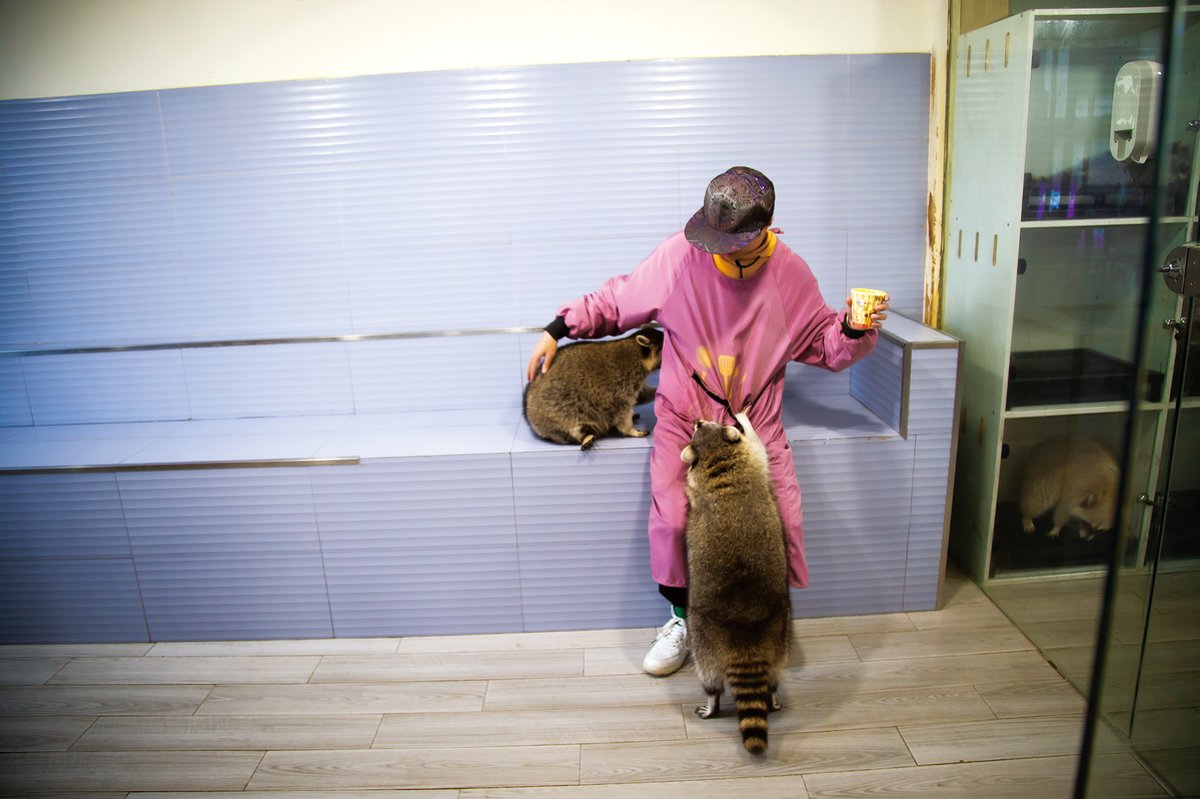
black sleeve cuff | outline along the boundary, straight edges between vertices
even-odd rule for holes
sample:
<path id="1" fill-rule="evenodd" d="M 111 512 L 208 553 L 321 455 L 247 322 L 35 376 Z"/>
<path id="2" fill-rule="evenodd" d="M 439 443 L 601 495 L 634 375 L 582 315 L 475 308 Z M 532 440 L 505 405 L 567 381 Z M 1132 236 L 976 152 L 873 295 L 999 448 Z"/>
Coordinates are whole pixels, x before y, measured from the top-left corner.
<path id="1" fill-rule="evenodd" d="M 853 339 L 860 339 L 869 331 L 850 327 L 844 315 L 841 321 L 842 332 L 847 337 Z"/>
<path id="2" fill-rule="evenodd" d="M 544 330 L 552 336 L 556 341 L 569 335 L 569 330 L 564 317 L 558 316 L 549 324 L 545 326 Z"/>

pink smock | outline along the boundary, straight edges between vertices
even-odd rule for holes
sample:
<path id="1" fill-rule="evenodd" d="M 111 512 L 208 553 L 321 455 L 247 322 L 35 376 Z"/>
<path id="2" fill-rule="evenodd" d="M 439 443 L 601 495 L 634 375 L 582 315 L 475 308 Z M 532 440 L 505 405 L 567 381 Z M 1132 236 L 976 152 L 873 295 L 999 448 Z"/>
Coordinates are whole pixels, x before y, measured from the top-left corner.
<path id="1" fill-rule="evenodd" d="M 764 267 L 748 278 L 736 279 L 719 272 L 711 256 L 692 246 L 681 232 L 665 240 L 630 274 L 614 277 L 597 290 L 560 309 L 572 338 L 593 338 L 614 335 L 656 320 L 666 332 L 655 410 L 656 416 L 650 473 L 652 502 L 648 525 L 651 575 L 658 584 L 680 587 L 687 586 L 685 535 L 687 504 L 685 491 L 687 466 L 680 457 L 698 419 L 732 423 L 729 413 L 745 411 L 768 452 L 773 486 L 785 528 L 789 555 L 789 584 L 800 589 L 808 585 L 808 570 L 803 541 L 801 499 L 790 448 L 782 425 L 781 410 L 786 363 L 793 360 L 838 372 L 864 357 L 874 348 L 878 334 L 873 329 L 860 338 L 846 337 L 841 328 L 845 311 L 835 311 L 824 302 L 815 278 L 805 261 L 780 241 Z M 727 400 L 729 409 L 709 394 Z"/>

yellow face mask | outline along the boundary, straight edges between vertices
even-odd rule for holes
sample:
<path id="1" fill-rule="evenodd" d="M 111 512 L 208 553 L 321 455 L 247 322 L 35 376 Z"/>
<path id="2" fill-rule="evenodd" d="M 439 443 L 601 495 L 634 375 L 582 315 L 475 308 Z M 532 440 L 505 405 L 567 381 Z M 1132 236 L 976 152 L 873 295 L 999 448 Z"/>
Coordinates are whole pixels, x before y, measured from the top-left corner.
<path id="1" fill-rule="evenodd" d="M 736 259 L 732 259 L 728 256 L 713 254 L 714 265 L 722 274 L 735 279 L 746 279 L 761 271 L 772 254 L 777 242 L 777 236 L 768 229 L 767 234 L 755 249 L 739 254 Z"/>

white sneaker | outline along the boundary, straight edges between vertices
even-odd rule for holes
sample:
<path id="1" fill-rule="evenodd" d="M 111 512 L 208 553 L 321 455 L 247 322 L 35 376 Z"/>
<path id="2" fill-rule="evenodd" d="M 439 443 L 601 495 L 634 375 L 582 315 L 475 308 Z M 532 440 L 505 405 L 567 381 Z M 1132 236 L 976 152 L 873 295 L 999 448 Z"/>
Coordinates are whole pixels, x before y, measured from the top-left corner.
<path id="1" fill-rule="evenodd" d="M 659 631 L 653 645 L 643 662 L 644 672 L 658 676 L 670 675 L 682 667 L 688 656 L 686 633 L 686 623 L 684 619 L 673 616 Z"/>

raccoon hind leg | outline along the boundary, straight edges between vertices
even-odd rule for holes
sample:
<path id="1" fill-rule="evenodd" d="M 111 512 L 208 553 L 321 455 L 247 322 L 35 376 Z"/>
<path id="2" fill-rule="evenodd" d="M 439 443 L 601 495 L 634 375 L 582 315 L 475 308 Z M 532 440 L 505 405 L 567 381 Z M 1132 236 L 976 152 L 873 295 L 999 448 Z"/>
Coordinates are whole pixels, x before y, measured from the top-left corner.
<path id="1" fill-rule="evenodd" d="M 1073 506 L 1064 501 L 1060 501 L 1058 505 L 1054 508 L 1053 519 L 1053 526 L 1046 534 L 1048 537 L 1057 538 L 1060 534 L 1062 530 L 1074 516 L 1074 510 Z"/>
<path id="2" fill-rule="evenodd" d="M 694 658 L 696 671 L 702 688 L 707 696 L 707 704 L 697 706 L 695 712 L 702 719 L 714 718 L 720 714 L 720 699 L 724 689 L 725 682 L 723 672 L 712 667 L 702 655 Z M 696 655 L 695 650 L 693 646 L 693 654 Z"/>
<path id="3" fill-rule="evenodd" d="M 768 712 L 777 712 L 783 709 L 783 705 L 779 697 L 778 692 L 780 681 L 778 674 L 772 673 L 769 678 L 768 683 Z"/>
<path id="4" fill-rule="evenodd" d="M 589 450 L 593 445 L 598 435 L 602 432 L 594 425 L 587 423 L 583 423 L 573 428 L 569 433 L 575 442 L 580 444 L 580 450 Z"/>
<path id="5" fill-rule="evenodd" d="M 616 428 L 621 434 L 630 437 L 645 437 L 649 435 L 648 431 L 636 428 L 632 425 L 638 415 L 633 412 L 632 406 L 628 412 L 619 417 Z"/>

